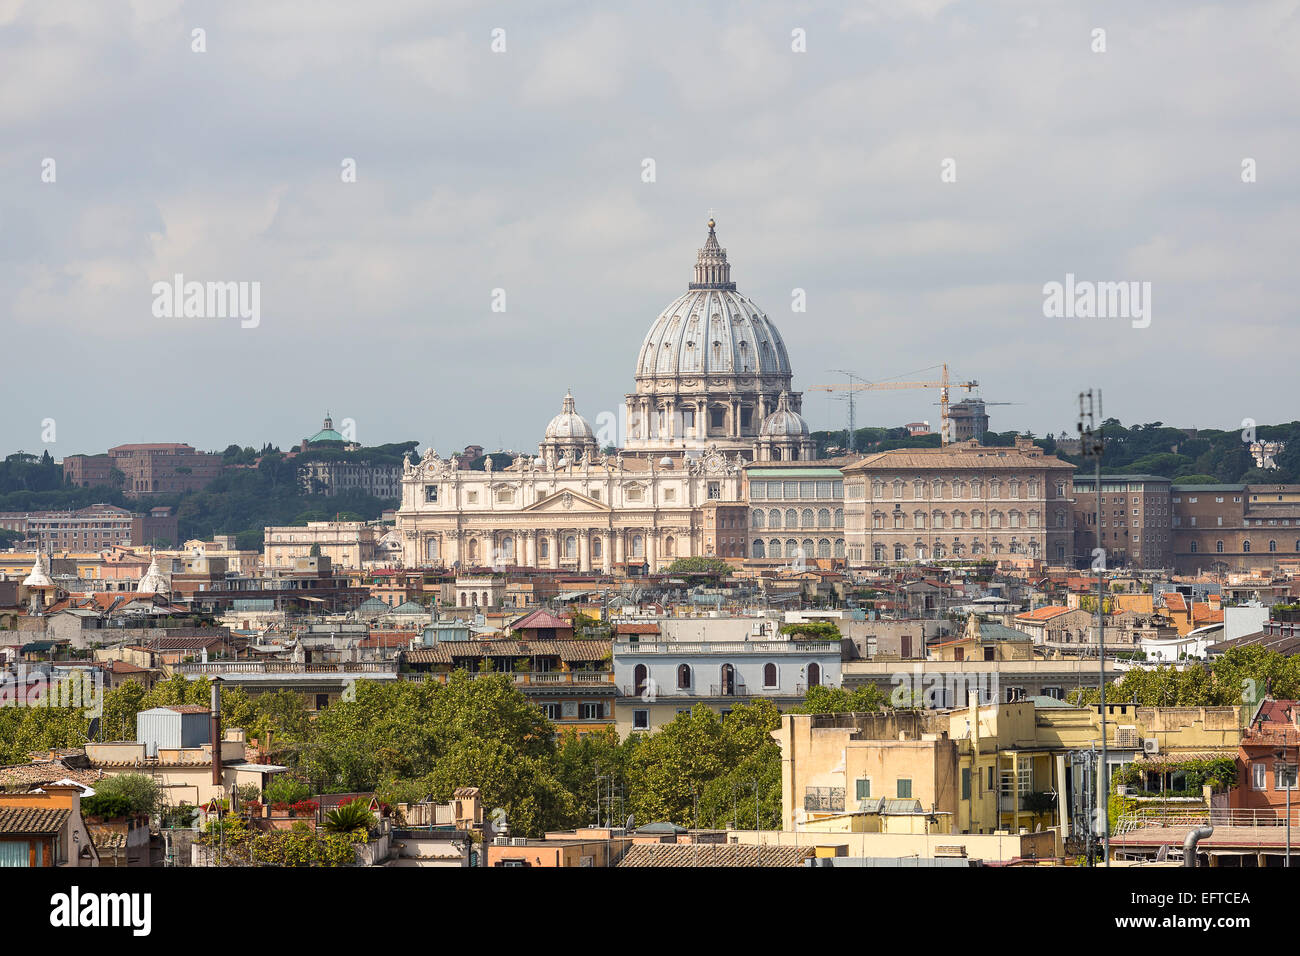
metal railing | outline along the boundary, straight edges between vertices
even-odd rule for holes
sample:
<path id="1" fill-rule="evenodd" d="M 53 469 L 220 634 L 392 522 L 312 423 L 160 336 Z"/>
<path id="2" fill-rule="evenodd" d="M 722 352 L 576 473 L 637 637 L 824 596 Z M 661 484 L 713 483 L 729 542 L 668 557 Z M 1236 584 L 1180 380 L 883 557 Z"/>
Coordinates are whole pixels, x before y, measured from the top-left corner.
<path id="1" fill-rule="evenodd" d="M 1201 806 L 1180 808 L 1140 808 L 1120 816 L 1113 831 L 1117 835 L 1145 829 L 1186 827 L 1207 825 L 1217 827 L 1287 827 L 1287 815 L 1284 808 L 1210 808 Z M 1291 825 L 1300 829 L 1300 806 L 1293 806 L 1291 813 Z"/>
<path id="2" fill-rule="evenodd" d="M 366 661 L 310 664 L 279 661 L 220 661 L 204 663 L 183 663 L 172 665 L 172 671 L 184 674 L 229 674 L 348 673 L 398 673 L 397 661 Z"/>

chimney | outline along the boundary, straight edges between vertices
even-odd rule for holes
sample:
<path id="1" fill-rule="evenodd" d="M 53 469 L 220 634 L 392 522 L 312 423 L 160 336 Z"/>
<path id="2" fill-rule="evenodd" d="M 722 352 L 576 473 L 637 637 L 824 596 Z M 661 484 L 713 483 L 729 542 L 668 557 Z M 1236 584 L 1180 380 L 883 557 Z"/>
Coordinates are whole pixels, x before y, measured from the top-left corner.
<path id="1" fill-rule="evenodd" d="M 214 786 L 221 787 L 223 782 L 221 749 L 220 696 L 220 678 L 212 677 L 211 684 L 210 717 L 212 757 L 212 782 Z"/>

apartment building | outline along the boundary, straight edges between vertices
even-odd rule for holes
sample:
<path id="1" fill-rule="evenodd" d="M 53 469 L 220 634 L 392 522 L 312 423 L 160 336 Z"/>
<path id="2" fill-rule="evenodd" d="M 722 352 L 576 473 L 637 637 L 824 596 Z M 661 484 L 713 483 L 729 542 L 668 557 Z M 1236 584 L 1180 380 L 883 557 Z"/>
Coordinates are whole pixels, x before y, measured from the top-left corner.
<path id="1" fill-rule="evenodd" d="M 783 709 L 801 703 L 811 685 L 838 686 L 840 682 L 841 652 L 839 640 L 812 640 L 779 634 L 776 621 L 744 618 L 708 618 L 700 619 L 666 619 L 620 626 L 613 641 L 614 676 L 623 705 L 618 709 L 619 734 L 654 731 L 701 703 L 723 716 L 736 704 L 764 697 Z"/>
<path id="2" fill-rule="evenodd" d="M 35 540 L 43 551 L 88 551 L 133 544 L 133 514 L 125 509 L 109 504 L 96 504 L 72 511 L 0 512 L 0 529 L 18 532 Z"/>
<path id="3" fill-rule="evenodd" d="M 1173 567 L 1171 480 L 1161 476 L 1141 474 L 1101 475 L 1101 514 L 1100 529 L 1108 567 L 1169 568 Z M 1075 537 L 1074 563 L 1078 567 L 1090 567 L 1097 544 L 1097 491 L 1095 475 L 1076 474 L 1073 479 L 1072 525 Z"/>
<path id="4" fill-rule="evenodd" d="M 1300 557 L 1300 485 L 1215 484 L 1211 485 L 1174 485 L 1171 490 L 1173 549 L 1173 567 L 1180 573 L 1217 570 L 1225 573 L 1272 570 L 1283 558 L 1293 562 Z"/>
<path id="5" fill-rule="evenodd" d="M 322 521 L 308 523 L 304 526 L 268 526 L 264 528 L 264 568 L 292 567 L 296 559 L 310 557 L 314 548 L 318 548 L 318 554 L 329 558 L 335 567 L 361 569 L 375 560 L 377 539 L 382 530 L 361 521 Z"/>

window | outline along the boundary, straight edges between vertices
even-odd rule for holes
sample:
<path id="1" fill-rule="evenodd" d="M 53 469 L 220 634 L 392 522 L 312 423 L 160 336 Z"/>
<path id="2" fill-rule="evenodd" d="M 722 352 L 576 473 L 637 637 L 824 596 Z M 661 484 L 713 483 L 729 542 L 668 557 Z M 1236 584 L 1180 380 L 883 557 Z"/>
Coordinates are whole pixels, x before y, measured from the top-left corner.
<path id="1" fill-rule="evenodd" d="M 972 774 L 970 768 L 963 768 L 961 774 L 961 799 L 968 800 L 971 798 L 971 790 Z"/>
<path id="2" fill-rule="evenodd" d="M 586 720 L 596 720 L 604 717 L 604 702 L 583 702 L 579 704 L 579 719 Z"/>
<path id="3" fill-rule="evenodd" d="M 871 782 L 870 778 L 860 778 L 855 781 L 855 796 L 857 800 L 865 800 L 871 798 Z"/>
<path id="4" fill-rule="evenodd" d="M 436 485 L 425 485 L 425 501 L 428 502 L 433 503 L 438 501 L 438 489 Z"/>
<path id="5" fill-rule="evenodd" d="M 541 706 L 547 718 L 552 721 L 557 721 L 561 719 L 561 705 L 558 703 L 543 703 Z"/>
<path id="6" fill-rule="evenodd" d="M 707 488 L 707 498 L 710 500 L 716 500 L 720 499 L 720 482 L 709 482 Z"/>
<path id="7" fill-rule="evenodd" d="M 680 664 L 677 669 L 677 689 L 689 689 L 691 685 L 691 670 L 688 664 Z"/>
<path id="8" fill-rule="evenodd" d="M 816 663 L 810 663 L 807 669 L 808 687 L 820 686 L 820 666 Z"/>
<path id="9" fill-rule="evenodd" d="M 1216 553 L 1223 553 L 1224 549 L 1224 543 L 1221 539 L 1216 542 Z"/>
<path id="10" fill-rule="evenodd" d="M 898 778 L 896 785 L 896 796 L 899 798 L 912 798 L 912 780 L 909 778 Z"/>
<path id="11" fill-rule="evenodd" d="M 1297 790 L 1297 766 L 1275 763 L 1275 791 Z"/>
<path id="12" fill-rule="evenodd" d="M 1262 761 L 1252 763 L 1252 789 L 1261 791 L 1267 789 L 1267 765 Z"/>
<path id="13" fill-rule="evenodd" d="M 645 709 L 639 709 L 633 711 L 633 730 L 649 730 L 649 711 Z"/>
<path id="14" fill-rule="evenodd" d="M 1248 541 L 1244 541 L 1242 547 L 1243 553 L 1249 553 L 1251 550 L 1251 543 Z"/>
<path id="15" fill-rule="evenodd" d="M 778 670 L 776 664 L 769 662 L 764 665 L 763 674 L 764 688 L 774 688 L 778 686 Z"/>

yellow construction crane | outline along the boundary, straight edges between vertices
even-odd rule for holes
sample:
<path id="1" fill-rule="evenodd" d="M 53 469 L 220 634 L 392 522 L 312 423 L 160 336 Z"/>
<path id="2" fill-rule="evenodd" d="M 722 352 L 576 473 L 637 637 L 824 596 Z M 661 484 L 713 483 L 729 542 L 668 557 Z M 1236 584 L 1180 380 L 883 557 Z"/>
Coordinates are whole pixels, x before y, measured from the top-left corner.
<path id="1" fill-rule="evenodd" d="M 854 383 L 817 386 L 811 386 L 809 390 L 829 392 L 926 388 L 940 388 L 941 424 L 941 444 L 945 446 L 951 442 L 949 416 L 949 387 L 958 387 L 970 390 L 978 387 L 979 383 L 975 381 L 949 383 L 948 364 L 941 365 L 942 371 L 941 379 L 937 381 L 891 381 L 871 383 Z"/>

